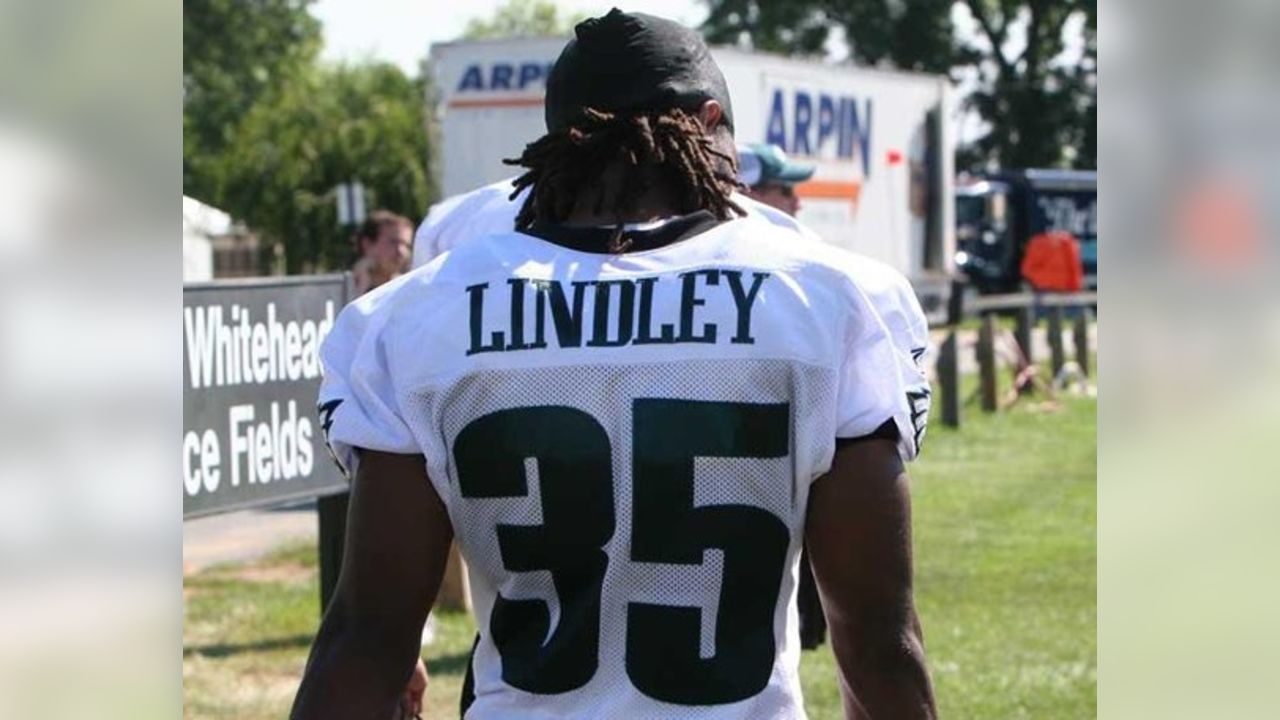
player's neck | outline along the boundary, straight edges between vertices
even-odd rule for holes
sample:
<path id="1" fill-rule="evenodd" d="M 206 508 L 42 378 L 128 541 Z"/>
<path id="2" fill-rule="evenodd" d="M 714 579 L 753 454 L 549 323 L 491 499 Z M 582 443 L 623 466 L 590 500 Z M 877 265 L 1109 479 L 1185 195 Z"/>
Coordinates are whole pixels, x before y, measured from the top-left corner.
<path id="1" fill-rule="evenodd" d="M 632 210 L 619 214 L 608 212 L 595 212 L 591 203 L 579 203 L 586 206 L 580 211 L 576 209 L 568 215 L 563 224 L 568 226 L 587 227 L 612 226 L 619 224 L 643 224 L 665 219 L 681 214 L 671 203 L 636 204 Z"/>
<path id="2" fill-rule="evenodd" d="M 646 189 L 629 203 L 620 202 L 619 193 L 635 191 L 628 188 L 623 173 L 636 171 L 615 166 L 603 172 L 597 189 L 580 195 L 572 210 L 566 218 L 564 224 L 574 226 L 595 226 L 651 222 L 681 214 L 671 192 L 660 177 L 652 175 L 642 185 Z M 616 212 L 616 208 L 624 205 L 628 207 L 623 213 Z"/>

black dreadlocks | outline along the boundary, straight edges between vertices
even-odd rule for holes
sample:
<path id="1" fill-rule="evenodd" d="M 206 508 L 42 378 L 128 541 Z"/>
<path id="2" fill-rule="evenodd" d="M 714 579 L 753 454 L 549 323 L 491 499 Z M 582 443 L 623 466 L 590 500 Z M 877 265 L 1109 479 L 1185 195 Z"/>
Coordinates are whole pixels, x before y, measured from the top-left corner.
<path id="1" fill-rule="evenodd" d="M 527 229 L 534 221 L 561 222 L 568 217 L 581 197 L 595 197 L 594 213 L 604 213 L 605 193 L 601 192 L 603 174 L 622 163 L 621 184 L 607 213 L 620 219 L 635 209 L 636 203 L 656 182 L 667 189 L 676 211 L 683 214 L 705 209 L 721 220 L 746 213 L 729 198 L 736 186 L 736 159 L 716 150 L 695 115 L 678 108 L 650 112 L 610 113 L 588 108 L 565 130 L 549 133 L 527 146 L 519 158 L 503 160 L 506 164 L 521 166 L 528 169 L 514 181 L 512 199 L 528 186 L 533 188 L 516 218 L 516 229 Z M 617 252 L 624 224 L 620 220 L 609 248 Z"/>

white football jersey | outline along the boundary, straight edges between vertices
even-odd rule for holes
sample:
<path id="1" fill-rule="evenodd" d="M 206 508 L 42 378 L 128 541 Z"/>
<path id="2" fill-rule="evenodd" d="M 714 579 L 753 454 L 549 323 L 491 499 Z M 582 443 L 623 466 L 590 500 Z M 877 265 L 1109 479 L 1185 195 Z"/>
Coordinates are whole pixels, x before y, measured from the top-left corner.
<path id="1" fill-rule="evenodd" d="M 902 274 L 883 262 L 855 253 L 850 253 L 849 270 L 882 320 L 898 350 L 912 360 L 910 375 L 904 378 L 914 420 L 913 435 L 917 453 L 922 446 L 931 405 L 931 389 L 921 361 L 930 343 L 928 324 L 915 292 Z M 444 200 L 432 206 L 415 233 L 412 264 L 414 268 L 424 265 L 448 250 L 471 239 L 514 230 L 516 216 L 525 199 L 527 189 L 513 199 L 514 187 L 510 178 Z M 786 213 L 736 192 L 731 198 L 753 218 L 795 231 L 811 242 L 823 243 L 818 235 Z"/>
<path id="2" fill-rule="evenodd" d="M 466 718 L 803 718 L 795 594 L 810 483 L 829 469 L 838 438 L 858 438 L 896 428 L 904 455 L 914 452 L 902 360 L 854 277 L 851 256 L 836 248 L 799 242 L 796 233 L 744 217 L 665 246 L 624 254 L 586 253 L 514 231 L 476 239 L 365 295 L 343 310 L 323 346 L 322 420 L 335 457 L 352 469 L 359 448 L 423 455 L 432 485 L 445 504 L 470 576 L 479 634 L 473 662 L 474 698 Z"/>

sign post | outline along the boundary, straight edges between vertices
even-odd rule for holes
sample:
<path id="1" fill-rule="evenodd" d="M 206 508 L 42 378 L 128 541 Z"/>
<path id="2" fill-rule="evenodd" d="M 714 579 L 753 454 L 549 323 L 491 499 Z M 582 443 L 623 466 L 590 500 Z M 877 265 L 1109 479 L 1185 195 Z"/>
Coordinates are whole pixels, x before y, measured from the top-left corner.
<path id="1" fill-rule="evenodd" d="M 349 502 L 349 492 L 343 492 L 339 494 L 324 496 L 317 499 L 318 531 L 318 558 L 320 581 L 320 606 L 322 614 L 328 607 L 333 595 L 341 569 L 345 543 L 346 521 Z"/>

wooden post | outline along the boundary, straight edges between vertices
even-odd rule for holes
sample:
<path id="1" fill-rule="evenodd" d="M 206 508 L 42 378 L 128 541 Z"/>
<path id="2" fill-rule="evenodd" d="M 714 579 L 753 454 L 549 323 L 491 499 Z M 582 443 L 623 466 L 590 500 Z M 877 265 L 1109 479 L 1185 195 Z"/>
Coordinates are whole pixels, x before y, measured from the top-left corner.
<path id="1" fill-rule="evenodd" d="M 1064 310 L 1063 306 L 1055 304 L 1049 308 L 1048 340 L 1051 351 L 1052 376 L 1056 379 L 1065 363 L 1065 352 L 1062 334 L 1063 330 Z"/>
<path id="2" fill-rule="evenodd" d="M 332 598 L 340 572 L 345 540 L 345 532 L 349 497 L 349 493 L 345 493 L 317 498 L 320 592 L 321 610 L 322 616 Z"/>
<path id="3" fill-rule="evenodd" d="M 980 387 L 981 407 L 986 412 L 993 412 L 998 408 L 997 387 L 997 373 L 994 340 L 996 319 L 994 313 L 988 313 L 983 315 L 979 331 L 976 352 L 980 375 Z"/>
<path id="4" fill-rule="evenodd" d="M 948 298 L 947 309 L 947 316 L 946 321 L 949 326 L 956 326 L 962 321 L 964 313 L 964 292 L 966 284 L 959 280 L 952 280 L 951 285 L 950 294 Z"/>
<path id="5" fill-rule="evenodd" d="M 1035 323 L 1035 310 L 1034 305 L 1027 305 L 1017 310 L 1016 317 L 1015 337 L 1028 364 L 1034 365 L 1033 339 Z"/>
<path id="6" fill-rule="evenodd" d="M 952 329 L 940 347 L 937 363 L 937 370 L 941 400 L 941 423 L 950 427 L 959 427 L 961 423 L 960 377 L 958 355 L 958 343 L 956 331 Z"/>
<path id="7" fill-rule="evenodd" d="M 464 563 L 455 542 L 450 549 L 445 573 L 436 600 L 436 607 L 455 610 L 471 610 L 471 594 Z"/>
<path id="8" fill-rule="evenodd" d="M 1089 326 L 1091 315 L 1090 308 L 1081 305 L 1073 323 L 1073 337 L 1075 348 L 1076 360 L 1084 376 L 1089 377 L 1090 371 Z"/>

